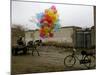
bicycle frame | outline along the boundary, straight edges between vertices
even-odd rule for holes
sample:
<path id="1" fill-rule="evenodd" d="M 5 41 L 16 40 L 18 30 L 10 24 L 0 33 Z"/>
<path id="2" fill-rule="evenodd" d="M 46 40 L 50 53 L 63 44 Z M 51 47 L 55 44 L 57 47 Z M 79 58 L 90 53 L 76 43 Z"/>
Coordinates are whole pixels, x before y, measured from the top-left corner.
<path id="1" fill-rule="evenodd" d="M 85 65 L 86 63 L 91 63 L 91 61 L 84 59 L 89 55 L 83 55 L 82 53 L 80 58 L 79 59 L 80 54 L 79 57 L 75 52 L 77 51 L 75 50 L 74 49 L 71 55 L 73 57 L 77 60 L 78 60 L 78 61 L 80 65 L 83 64 Z M 90 62 L 88 62 L 88 61 L 89 61 Z M 75 63 L 76 63 L 76 62 L 75 61 Z"/>
<path id="2" fill-rule="evenodd" d="M 87 55 L 82 55 L 81 53 L 82 56 L 80 60 L 79 57 L 74 53 L 77 52 L 73 50 L 72 54 L 70 55 L 72 56 L 79 60 L 79 61 L 83 59 L 85 59 L 83 58 Z"/>

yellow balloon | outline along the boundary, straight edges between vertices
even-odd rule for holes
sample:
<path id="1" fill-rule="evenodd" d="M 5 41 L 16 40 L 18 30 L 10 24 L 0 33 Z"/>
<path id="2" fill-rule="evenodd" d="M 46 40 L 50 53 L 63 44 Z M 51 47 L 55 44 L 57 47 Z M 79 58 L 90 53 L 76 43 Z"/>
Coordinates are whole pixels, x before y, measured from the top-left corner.
<path id="1" fill-rule="evenodd" d="M 46 9 L 45 11 L 47 15 L 51 17 L 54 24 L 56 22 L 59 16 L 56 12 L 55 14 L 54 11 L 50 9 Z"/>
<path id="2" fill-rule="evenodd" d="M 55 15 L 52 16 L 53 23 L 56 22 L 57 18 L 57 16 Z"/>
<path id="3" fill-rule="evenodd" d="M 48 33 L 48 27 L 44 27 L 45 33 Z"/>
<path id="4" fill-rule="evenodd" d="M 54 12 L 50 9 L 49 8 L 48 14 L 49 16 L 53 16 L 54 14 Z"/>
<path id="5" fill-rule="evenodd" d="M 53 30 L 52 26 L 49 30 L 49 32 L 52 32 Z"/>

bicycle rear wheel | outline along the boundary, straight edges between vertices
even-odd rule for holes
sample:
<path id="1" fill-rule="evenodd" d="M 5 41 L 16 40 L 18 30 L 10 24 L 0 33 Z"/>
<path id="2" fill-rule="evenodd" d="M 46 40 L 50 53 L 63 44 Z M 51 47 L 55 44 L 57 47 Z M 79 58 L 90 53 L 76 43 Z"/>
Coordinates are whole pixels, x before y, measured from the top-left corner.
<path id="1" fill-rule="evenodd" d="M 89 63 L 84 64 L 88 69 L 93 68 L 95 68 L 96 64 L 96 61 L 95 56 L 87 56 L 83 59 L 88 60 L 89 60 Z"/>
<path id="2" fill-rule="evenodd" d="M 73 67 L 76 62 L 76 60 L 74 56 L 70 55 L 68 57 L 67 55 L 64 59 L 64 65 L 67 67 Z"/>

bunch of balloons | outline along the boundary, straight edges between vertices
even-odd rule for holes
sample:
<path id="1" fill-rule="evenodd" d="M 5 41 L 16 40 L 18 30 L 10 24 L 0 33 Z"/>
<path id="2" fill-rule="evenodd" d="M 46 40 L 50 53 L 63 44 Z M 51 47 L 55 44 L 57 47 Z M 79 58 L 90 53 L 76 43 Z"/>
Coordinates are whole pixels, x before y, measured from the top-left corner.
<path id="1" fill-rule="evenodd" d="M 54 34 L 53 34 L 56 30 L 57 32 L 60 27 L 60 25 L 59 20 L 60 22 L 57 10 L 55 6 L 51 6 L 49 9 L 45 9 L 45 11 L 43 12 L 41 12 L 36 15 L 37 19 L 38 20 L 37 25 L 40 29 L 39 30 L 41 39 L 42 38 L 53 37 Z"/>

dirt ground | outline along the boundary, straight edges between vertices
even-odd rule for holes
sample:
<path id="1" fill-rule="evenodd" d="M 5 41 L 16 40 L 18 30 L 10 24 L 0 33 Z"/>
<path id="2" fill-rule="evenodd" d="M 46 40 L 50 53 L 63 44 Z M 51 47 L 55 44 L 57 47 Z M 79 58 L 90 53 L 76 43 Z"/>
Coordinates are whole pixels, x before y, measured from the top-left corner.
<path id="1" fill-rule="evenodd" d="M 71 50 L 69 49 L 58 48 L 54 47 L 45 46 L 43 47 L 38 48 L 38 50 L 40 54 L 40 56 L 38 56 L 36 52 L 34 52 L 34 56 L 31 55 L 31 51 L 30 50 L 29 54 L 25 55 L 12 56 L 12 65 L 11 67 L 12 75 L 19 74 L 33 73 L 48 72 L 64 71 L 80 70 L 83 70 L 88 69 L 83 65 L 81 65 L 77 62 L 75 66 L 74 67 L 70 67 L 70 68 L 65 67 L 64 62 L 64 58 L 71 53 Z M 77 56 L 80 58 L 80 55 Z"/>

